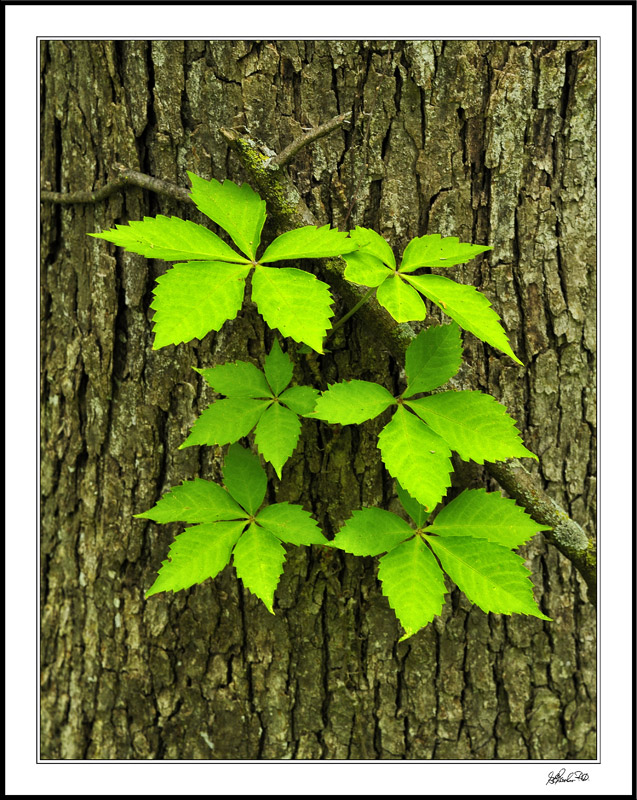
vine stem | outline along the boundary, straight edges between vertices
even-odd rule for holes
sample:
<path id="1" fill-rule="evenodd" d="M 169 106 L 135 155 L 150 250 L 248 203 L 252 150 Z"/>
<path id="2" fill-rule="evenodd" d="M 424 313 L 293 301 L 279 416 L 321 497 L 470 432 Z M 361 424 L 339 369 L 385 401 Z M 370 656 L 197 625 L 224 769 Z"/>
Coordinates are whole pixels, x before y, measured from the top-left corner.
<path id="1" fill-rule="evenodd" d="M 355 305 L 342 317 L 337 321 L 326 335 L 326 339 L 328 338 L 350 318 L 354 314 L 369 300 L 376 288 L 377 287 L 371 287 Z"/>

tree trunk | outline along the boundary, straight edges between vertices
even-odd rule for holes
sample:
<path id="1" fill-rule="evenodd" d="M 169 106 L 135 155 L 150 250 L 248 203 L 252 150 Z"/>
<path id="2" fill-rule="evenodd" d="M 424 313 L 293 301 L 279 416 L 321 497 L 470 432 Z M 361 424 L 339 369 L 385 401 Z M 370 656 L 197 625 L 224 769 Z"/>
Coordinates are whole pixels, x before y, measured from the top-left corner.
<path id="1" fill-rule="evenodd" d="M 42 205 L 42 635 L 41 756 L 46 759 L 590 759 L 596 756 L 595 614 L 578 573 L 540 534 L 524 550 L 547 622 L 532 617 L 485 615 L 453 587 L 440 619 L 399 645 L 400 628 L 377 583 L 374 560 L 292 547 L 271 615 L 238 581 L 232 568 L 186 592 L 143 598 L 180 527 L 132 519 L 172 486 L 195 476 L 220 478 L 221 449 L 201 447 L 178 450 L 195 418 L 214 397 L 191 368 L 242 358 L 259 363 L 273 336 L 250 304 L 220 331 L 196 343 L 152 351 L 151 289 L 167 264 L 130 254 L 86 235 L 146 215 L 171 214 L 206 222 L 193 207 L 134 187 L 96 204 Z M 321 223 L 373 226 L 399 251 L 412 236 L 436 232 L 494 246 L 488 258 L 456 269 L 451 277 L 478 287 L 491 299 L 525 368 L 466 334 L 463 380 L 503 401 L 519 424 L 527 446 L 540 456 L 536 479 L 592 536 L 595 516 L 595 85 L 596 43 L 535 41 L 365 42 L 52 41 L 41 44 L 42 187 L 57 191 L 92 190 L 107 182 L 114 163 L 187 187 L 186 169 L 208 178 L 247 180 L 218 128 L 239 127 L 279 152 L 305 128 L 352 110 L 352 123 L 298 153 L 289 171 L 304 200 Z M 361 426 L 330 426 L 305 419 L 301 442 L 279 480 L 270 481 L 270 499 L 303 503 L 330 536 L 361 504 L 396 508 L 393 482 L 384 470 L 375 444 L 385 416 Z M 354 316 L 332 341 L 329 355 L 298 355 L 295 378 L 318 387 L 354 376 L 394 386 L 401 368 Z M 481 471 L 463 468 L 453 484 L 498 486 Z"/>

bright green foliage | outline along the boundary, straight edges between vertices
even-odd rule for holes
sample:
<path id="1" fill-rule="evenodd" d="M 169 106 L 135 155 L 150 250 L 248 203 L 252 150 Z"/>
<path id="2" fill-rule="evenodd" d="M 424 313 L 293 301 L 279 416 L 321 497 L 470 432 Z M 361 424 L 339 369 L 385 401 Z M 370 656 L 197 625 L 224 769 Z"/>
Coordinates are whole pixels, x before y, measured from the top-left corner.
<path id="1" fill-rule="evenodd" d="M 527 542 L 539 531 L 550 530 L 549 526 L 542 525 L 536 522 L 513 500 L 504 498 L 497 492 L 488 493 L 485 489 L 468 489 L 440 510 L 433 523 L 423 530 L 442 536 L 468 536 L 479 539 L 484 539 L 511 549 L 516 548 Z"/>
<path id="2" fill-rule="evenodd" d="M 484 246 L 465 243 L 460 243 L 458 237 L 449 237 L 441 238 L 441 234 L 434 234 L 415 238 L 411 240 L 405 249 L 399 269 L 400 272 L 411 272 L 422 267 L 441 268 L 454 266 L 471 260 L 481 253 L 493 249 L 489 246 Z"/>
<path id="3" fill-rule="evenodd" d="M 472 333 L 477 337 L 510 356 L 517 363 L 522 364 L 512 350 L 507 337 L 500 323 L 500 319 L 485 296 L 478 291 L 475 287 L 457 283 L 445 277 L 436 275 L 423 275 L 421 276 L 406 276 L 407 280 L 420 292 L 431 300 L 462 327 Z"/>
<path id="4" fill-rule="evenodd" d="M 131 252 L 137 253 L 149 258 L 163 259 L 169 261 L 187 261 L 191 260 L 241 262 L 250 263 L 240 256 L 218 236 L 211 231 L 195 223 L 175 217 L 158 216 L 154 218 L 145 217 L 142 221 L 133 221 L 126 225 L 116 225 L 114 229 L 88 235 L 111 242 Z"/>
<path id="5" fill-rule="evenodd" d="M 281 502 L 264 508 L 256 518 L 257 523 L 268 530 L 283 542 L 295 545 L 328 544 L 316 522 L 311 518 L 310 514 L 300 506 L 291 504 L 287 502 Z"/>
<path id="6" fill-rule="evenodd" d="M 378 444 L 384 464 L 390 475 L 397 479 L 405 490 L 428 510 L 432 511 L 445 494 L 451 483 L 450 475 L 452 468 L 450 458 L 451 452 L 445 441 L 424 424 L 415 416 L 399 406 L 391 421 L 381 431 L 378 438 Z"/>
<path id="7" fill-rule="evenodd" d="M 481 465 L 485 461 L 498 461 L 516 457 L 538 458 L 524 446 L 515 425 L 515 421 L 507 414 L 506 409 L 491 396 L 475 391 L 450 391 L 404 402 L 457 452 L 463 460 L 472 460 Z"/>
<path id="8" fill-rule="evenodd" d="M 395 514 L 380 509 L 366 508 L 356 511 L 336 535 L 332 545 L 359 556 L 386 554 L 379 559 L 378 575 L 385 595 L 405 631 L 403 641 L 440 615 L 446 591 L 442 572 L 434 556 L 438 558 L 443 568 L 470 600 L 486 612 L 528 614 L 547 620 L 535 603 L 529 573 L 520 557 L 511 552 L 511 548 L 529 540 L 537 531 L 546 528 L 533 522 L 513 501 L 504 499 L 499 493 L 488 494 L 483 490 L 468 490 L 447 505 L 430 526 L 422 529 L 426 515 L 423 508 L 398 485 L 399 499 L 418 527 L 416 531 Z"/>
<path id="9" fill-rule="evenodd" d="M 273 600 L 275 591 L 282 573 L 286 552 L 279 539 L 267 530 L 257 525 L 251 525 L 235 547 L 233 561 L 237 575 L 243 582 L 245 586 L 263 602 L 268 610 L 273 614 Z"/>
<path id="10" fill-rule="evenodd" d="M 328 544 L 314 520 L 302 507 L 285 502 L 261 508 L 267 487 L 267 478 L 257 456 L 237 444 L 229 448 L 222 473 L 227 491 L 215 484 L 199 479 L 182 484 L 163 497 L 152 510 L 136 516 L 162 522 L 182 520 L 189 522 L 215 520 L 189 528 L 176 538 L 169 550 L 169 560 L 163 562 L 155 582 L 147 593 L 147 597 L 162 591 L 179 591 L 216 576 L 229 562 L 233 553 L 235 570 L 246 587 L 263 601 L 272 613 L 274 591 L 278 583 L 286 553 L 280 541 L 297 545 Z"/>
<path id="11" fill-rule="evenodd" d="M 206 408 L 193 425 L 191 432 L 179 449 L 197 445 L 222 445 L 235 442 L 249 434 L 258 422 L 262 415 L 269 406 L 271 401 L 234 397 L 217 401 Z"/>
<path id="12" fill-rule="evenodd" d="M 410 344 L 406 352 L 405 368 L 408 384 L 403 396 L 410 397 L 417 393 L 430 391 L 444 384 L 458 372 L 462 358 L 462 342 L 457 324 L 452 324 L 432 326 L 420 332 Z"/>
<path id="13" fill-rule="evenodd" d="M 181 485 L 174 487 L 162 497 L 154 507 L 148 511 L 134 516 L 137 518 L 150 519 L 158 523 L 166 523 L 180 521 L 191 523 L 208 523 L 223 520 L 234 520 L 248 517 L 243 510 L 222 487 L 215 483 L 198 478 L 191 481 L 184 481 Z"/>
<path id="14" fill-rule="evenodd" d="M 322 342 L 327 330 L 331 326 L 330 319 L 333 315 L 331 305 L 333 301 L 327 285 L 308 272 L 293 268 L 272 268 L 259 266 L 255 270 L 252 280 L 252 298 L 265 321 L 271 328 L 278 328 L 283 335 L 307 344 L 319 353 L 323 353 Z"/>
<path id="15" fill-rule="evenodd" d="M 270 353 L 265 357 L 264 368 L 265 376 L 270 387 L 274 395 L 277 396 L 288 386 L 292 378 L 294 366 L 290 358 L 282 350 L 277 340 L 275 338 Z"/>
<path id="16" fill-rule="evenodd" d="M 426 308 L 419 294 L 404 281 L 399 274 L 396 273 L 389 277 L 378 287 L 376 296 L 378 303 L 382 306 L 399 322 L 405 322 L 415 320 L 424 320 L 426 316 Z"/>
<path id="17" fill-rule="evenodd" d="M 334 384 L 318 398 L 313 416 L 331 423 L 346 424 L 359 424 L 377 416 L 390 406 L 396 402 L 392 395 L 383 387 L 376 383 L 360 380 L 353 380 Z"/>
<path id="18" fill-rule="evenodd" d="M 238 361 L 204 369 L 195 368 L 215 391 L 227 395 L 226 399 L 219 400 L 209 406 L 194 423 L 190 434 L 180 448 L 196 445 L 220 445 L 234 442 L 250 433 L 256 425 L 255 442 L 259 451 L 273 466 L 279 478 L 285 463 L 292 454 L 298 442 L 301 426 L 298 415 L 311 415 L 319 392 L 311 387 L 298 386 L 285 389 L 292 377 L 293 365 L 288 355 L 283 353 L 276 339 L 265 361 L 264 373 L 251 363 Z"/>
<path id="19" fill-rule="evenodd" d="M 379 286 L 394 273 L 377 258 L 377 257 L 370 253 L 363 251 L 356 251 L 343 256 L 347 266 L 344 273 L 345 278 L 351 282 L 371 287 Z"/>
<path id="20" fill-rule="evenodd" d="M 357 556 L 375 556 L 392 549 L 414 533 L 408 523 L 389 511 L 377 508 L 364 508 L 353 512 L 353 515 L 338 532 L 331 544 Z"/>
<path id="21" fill-rule="evenodd" d="M 435 616 L 441 613 L 446 591 L 443 575 L 432 553 L 418 536 L 398 545 L 379 560 L 378 574 L 383 592 L 406 633 L 398 641 L 404 641 L 432 621 Z"/>
<path id="22" fill-rule="evenodd" d="M 501 614 L 522 613 L 551 621 L 539 609 L 534 599 L 529 570 L 524 565 L 524 560 L 505 547 L 490 542 L 469 537 L 439 537 L 425 536 L 445 571 L 473 604 L 477 604 L 485 613 L 491 612 Z"/>
<path id="23" fill-rule="evenodd" d="M 407 492 L 402 487 L 398 481 L 396 483 L 397 494 L 402 505 L 417 527 L 422 527 L 429 514 L 421 504 Z"/>
<path id="24" fill-rule="evenodd" d="M 292 386 L 281 393 L 279 397 L 280 401 L 293 411 L 301 416 L 311 416 L 315 408 L 317 400 L 319 396 L 319 391 L 309 386 Z"/>
<path id="25" fill-rule="evenodd" d="M 242 305 L 246 278 L 250 268 L 242 265 L 200 261 L 176 265 L 158 278 L 151 308 L 156 311 L 153 323 L 155 338 L 153 349 L 158 349 L 167 345 L 187 342 L 194 338 L 201 339 L 213 330 L 219 330 L 226 321 L 235 318 Z"/>
<path id="26" fill-rule="evenodd" d="M 357 226 L 354 230 L 350 231 L 349 235 L 359 248 L 359 252 L 366 254 L 370 254 L 379 260 L 392 270 L 396 269 L 396 263 L 393 251 L 387 241 L 379 234 L 373 230 Z"/>
<path id="27" fill-rule="evenodd" d="M 240 255 L 210 230 L 189 221 L 159 216 L 93 235 L 149 257 L 188 261 L 177 265 L 159 278 L 152 307 L 156 312 L 154 317 L 155 349 L 204 337 L 211 331 L 219 330 L 225 321 L 234 319 L 242 305 L 246 278 L 254 266 L 252 298 L 268 325 L 320 352 L 323 338 L 330 325 L 332 299 L 328 286 L 309 273 L 295 268 L 275 269 L 262 266 L 256 259 L 266 215 L 265 202 L 246 184 L 239 186 L 230 181 L 206 180 L 188 172 L 192 184 L 191 197 L 197 208 L 225 230 L 244 255 Z M 340 255 L 357 249 L 357 244 L 344 233 L 328 227 L 309 226 L 282 234 L 268 246 L 262 257 L 263 264 L 283 259 L 321 258 Z"/>
<path id="28" fill-rule="evenodd" d="M 267 461 L 272 464 L 279 478 L 284 464 L 292 454 L 297 444 L 301 429 L 301 425 L 297 414 L 277 402 L 273 402 L 262 415 L 256 427 L 255 442 L 259 451 Z"/>
<path id="29" fill-rule="evenodd" d="M 239 186 L 228 180 L 221 183 L 213 179 L 208 181 L 188 171 L 192 187 L 190 195 L 198 209 L 221 227 L 226 230 L 238 248 L 251 260 L 255 260 L 261 234 L 266 218 L 266 204 L 250 186 L 246 184 Z"/>
<path id="30" fill-rule="evenodd" d="M 253 364 L 246 362 L 230 362 L 211 368 L 200 369 L 195 367 L 192 368 L 203 376 L 208 384 L 217 392 L 227 396 L 247 398 L 264 398 L 272 396 L 272 391 L 262 371 Z"/>
<path id="31" fill-rule="evenodd" d="M 269 245 L 259 260 L 263 264 L 281 260 L 295 260 L 301 258 L 321 258 L 338 256 L 356 249 L 356 244 L 347 238 L 347 234 L 331 228 L 327 225 L 322 227 L 307 226 L 281 234 Z"/>
<path id="32" fill-rule="evenodd" d="M 251 515 L 255 515 L 263 502 L 267 487 L 267 477 L 256 455 L 236 443 L 228 449 L 223 468 L 223 477 L 226 488 L 233 498 Z"/>
<path id="33" fill-rule="evenodd" d="M 176 537 L 169 549 L 169 560 L 163 562 L 153 586 L 146 592 L 146 598 L 163 591 L 180 591 L 202 582 L 208 578 L 214 578 L 229 562 L 232 550 L 242 533 L 246 521 L 234 521 L 198 525 L 188 529 Z"/>

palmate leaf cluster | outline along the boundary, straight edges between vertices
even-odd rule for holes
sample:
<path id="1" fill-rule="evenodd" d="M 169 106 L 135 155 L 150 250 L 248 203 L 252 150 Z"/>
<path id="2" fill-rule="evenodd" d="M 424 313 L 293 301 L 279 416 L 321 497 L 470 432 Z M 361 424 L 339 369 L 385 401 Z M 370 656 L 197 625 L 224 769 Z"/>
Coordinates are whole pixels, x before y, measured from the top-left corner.
<path id="1" fill-rule="evenodd" d="M 488 299 L 475 288 L 422 270 L 454 267 L 492 248 L 437 235 L 418 236 L 407 245 L 399 265 L 388 242 L 374 230 L 358 227 L 347 233 L 324 227 L 308 226 L 283 233 L 262 249 L 261 238 L 266 219 L 265 203 L 249 186 L 203 179 L 189 172 L 193 204 L 226 233 L 228 241 L 206 227 L 174 217 L 156 216 L 93 235 L 144 256 L 176 263 L 157 279 L 153 302 L 154 349 L 202 338 L 236 317 L 244 302 L 247 278 L 251 275 L 251 299 L 270 328 L 321 353 L 331 324 L 333 299 L 329 286 L 307 271 L 274 263 L 343 256 L 346 280 L 375 289 L 377 300 L 398 322 L 426 319 L 426 299 L 438 306 L 453 321 L 421 331 L 405 352 L 406 387 L 398 397 L 379 384 L 357 379 L 333 384 L 324 391 L 292 384 L 294 365 L 276 339 L 261 368 L 244 360 L 196 370 L 219 397 L 199 416 L 181 447 L 230 444 L 222 471 L 225 487 L 198 477 L 171 489 L 152 509 L 136 516 L 159 523 L 181 522 L 191 525 L 176 537 L 147 597 L 165 591 L 180 591 L 215 576 L 231 562 L 243 584 L 271 610 L 286 555 L 285 545 L 337 547 L 359 556 L 380 556 L 378 579 L 408 638 L 440 613 L 446 592 L 443 571 L 485 612 L 530 614 L 547 620 L 534 602 L 528 571 L 513 550 L 543 528 L 498 493 L 469 490 L 445 506 L 425 525 L 451 486 L 451 452 L 478 463 L 515 457 L 531 457 L 505 408 L 482 392 L 440 390 L 459 371 L 462 355 L 461 327 L 520 363 Z M 381 459 L 396 481 L 400 501 L 416 527 L 378 507 L 355 511 L 330 543 L 306 510 L 290 503 L 264 504 L 268 478 L 256 454 L 237 443 L 253 433 L 255 450 L 271 465 L 279 479 L 300 438 L 301 417 L 342 425 L 363 424 L 391 409 L 392 413 L 377 438 Z"/>

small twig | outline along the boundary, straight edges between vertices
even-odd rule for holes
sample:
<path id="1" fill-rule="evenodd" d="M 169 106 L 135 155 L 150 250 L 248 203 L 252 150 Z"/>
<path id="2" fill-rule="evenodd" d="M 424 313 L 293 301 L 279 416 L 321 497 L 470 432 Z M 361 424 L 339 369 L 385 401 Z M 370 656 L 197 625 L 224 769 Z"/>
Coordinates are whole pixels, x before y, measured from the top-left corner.
<path id="1" fill-rule="evenodd" d="M 278 169 L 290 162 L 295 155 L 304 147 L 336 130 L 342 126 L 352 112 L 347 112 L 333 118 L 296 139 L 270 160 L 268 167 L 270 169 Z"/>
<path id="2" fill-rule="evenodd" d="M 355 313 L 366 303 L 375 291 L 377 287 L 371 287 L 364 295 L 345 315 L 338 320 L 326 334 L 325 339 L 327 339 L 351 317 Z"/>
<path id="3" fill-rule="evenodd" d="M 101 201 L 113 194 L 126 188 L 135 187 L 149 190 L 161 195 L 167 196 L 182 202 L 190 202 L 189 191 L 173 184 L 126 168 L 120 164 L 114 164 L 114 169 L 119 173 L 118 177 L 109 182 L 99 189 L 92 191 L 62 192 L 55 192 L 42 190 L 40 194 L 40 201 L 61 204 L 93 204 Z"/>

